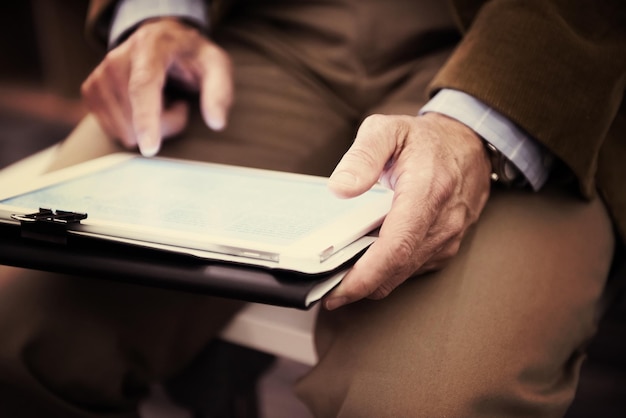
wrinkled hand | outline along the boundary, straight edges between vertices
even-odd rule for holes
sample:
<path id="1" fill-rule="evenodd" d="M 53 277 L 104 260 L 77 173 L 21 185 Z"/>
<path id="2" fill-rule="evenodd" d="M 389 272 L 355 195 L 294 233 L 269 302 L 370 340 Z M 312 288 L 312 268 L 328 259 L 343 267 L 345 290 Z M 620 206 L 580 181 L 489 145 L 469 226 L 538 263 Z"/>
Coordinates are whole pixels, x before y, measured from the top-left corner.
<path id="1" fill-rule="evenodd" d="M 419 117 L 374 115 L 366 119 L 360 127 L 353 145 L 343 157 L 329 180 L 329 188 L 340 197 L 354 197 L 366 191 L 379 180 L 395 191 L 392 207 L 381 227 L 379 238 L 355 264 L 340 284 L 324 301 L 324 307 L 331 309 L 365 298 L 381 299 L 412 275 L 441 268 L 458 251 L 461 240 L 469 226 L 477 220 L 489 196 L 490 184 L 490 163 L 480 138 L 470 129 L 457 121 L 436 113 L 430 113 Z"/>
<path id="2" fill-rule="evenodd" d="M 82 93 L 88 107 L 97 118 L 105 131 L 129 148 L 137 146 L 144 155 L 151 156 L 158 152 L 162 138 L 175 135 L 184 129 L 188 121 L 189 105 L 183 101 L 175 102 L 164 108 L 163 91 L 166 81 L 170 78 L 184 85 L 187 89 L 200 92 L 200 105 L 203 117 L 208 126 L 217 131 L 225 127 L 228 113 L 233 97 L 232 70 L 230 60 L 226 53 L 197 30 L 173 18 L 161 18 L 145 22 L 125 41 L 111 51 L 83 84 Z"/>

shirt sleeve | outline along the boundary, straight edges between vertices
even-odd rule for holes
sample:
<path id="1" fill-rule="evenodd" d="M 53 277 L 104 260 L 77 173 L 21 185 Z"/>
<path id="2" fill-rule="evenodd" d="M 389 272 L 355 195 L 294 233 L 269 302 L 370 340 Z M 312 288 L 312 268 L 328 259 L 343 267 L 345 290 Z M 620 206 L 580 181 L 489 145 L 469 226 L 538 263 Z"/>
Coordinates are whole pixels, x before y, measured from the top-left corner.
<path id="1" fill-rule="evenodd" d="M 115 47 L 123 38 L 127 33 L 143 21 L 152 18 L 166 16 L 172 16 L 181 18 L 205 30 L 208 29 L 207 6 L 203 0 L 121 0 L 117 5 L 113 15 L 113 19 L 108 41 L 109 48 Z"/>
<path id="2" fill-rule="evenodd" d="M 495 147 L 510 161 L 518 168 L 535 191 L 539 190 L 545 183 L 549 175 L 553 159 L 550 152 L 520 128 L 501 114 L 474 97 L 461 91 L 450 89 L 442 89 L 420 110 L 419 115 L 434 111 L 459 121 L 472 129 L 479 135 Z"/>

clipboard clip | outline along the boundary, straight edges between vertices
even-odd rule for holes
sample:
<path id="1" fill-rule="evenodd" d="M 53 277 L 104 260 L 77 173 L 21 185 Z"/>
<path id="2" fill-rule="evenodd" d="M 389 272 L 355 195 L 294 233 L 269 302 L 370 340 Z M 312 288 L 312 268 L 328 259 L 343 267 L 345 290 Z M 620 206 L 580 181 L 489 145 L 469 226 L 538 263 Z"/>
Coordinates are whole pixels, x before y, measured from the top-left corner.
<path id="1" fill-rule="evenodd" d="M 68 229 L 70 225 L 78 224 L 82 220 L 86 219 L 88 215 L 84 213 L 48 209 L 46 208 L 40 208 L 38 212 L 23 215 L 17 214 L 11 215 L 11 218 L 20 222 L 21 228 L 21 237 L 24 239 L 29 239 L 51 243 L 67 245 Z"/>

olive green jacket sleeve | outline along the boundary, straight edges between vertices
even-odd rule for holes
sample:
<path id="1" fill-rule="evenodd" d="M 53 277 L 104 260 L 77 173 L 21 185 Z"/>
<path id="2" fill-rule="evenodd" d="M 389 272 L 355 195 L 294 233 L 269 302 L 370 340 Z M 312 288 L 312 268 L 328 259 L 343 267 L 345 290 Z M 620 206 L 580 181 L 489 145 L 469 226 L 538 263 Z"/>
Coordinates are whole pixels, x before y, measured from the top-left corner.
<path id="1" fill-rule="evenodd" d="M 454 88 L 473 95 L 508 117 L 544 145 L 572 171 L 583 197 L 591 197 L 598 189 L 607 202 L 623 238 L 626 236 L 626 132 L 624 98 L 626 79 L 626 2 L 618 0 L 451 0 L 464 36 L 453 54 L 432 82 L 430 94 L 442 88 Z"/>

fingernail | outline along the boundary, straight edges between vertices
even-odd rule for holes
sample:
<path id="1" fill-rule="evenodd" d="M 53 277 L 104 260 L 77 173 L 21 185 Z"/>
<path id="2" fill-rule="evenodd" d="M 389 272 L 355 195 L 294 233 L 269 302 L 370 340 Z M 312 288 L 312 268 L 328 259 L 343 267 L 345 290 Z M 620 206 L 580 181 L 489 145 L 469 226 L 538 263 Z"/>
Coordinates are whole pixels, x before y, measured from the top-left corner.
<path id="1" fill-rule="evenodd" d="M 346 297 L 333 297 L 328 299 L 327 299 L 324 304 L 325 308 L 330 311 L 338 308 L 346 304 L 348 301 Z"/>
<path id="2" fill-rule="evenodd" d="M 221 131 L 225 127 L 226 123 L 224 118 L 220 117 L 213 116 L 209 116 L 207 120 L 207 122 L 210 128 L 217 131 Z"/>
<path id="3" fill-rule="evenodd" d="M 156 155 L 159 151 L 160 147 L 160 141 L 155 141 L 151 138 L 147 136 L 143 135 L 138 137 L 138 143 L 139 149 L 141 153 L 144 157 L 152 157 Z"/>
<path id="4" fill-rule="evenodd" d="M 344 171 L 337 171 L 332 174 L 329 179 L 330 182 L 343 186 L 352 187 L 357 184 L 357 178 L 352 173 Z"/>

